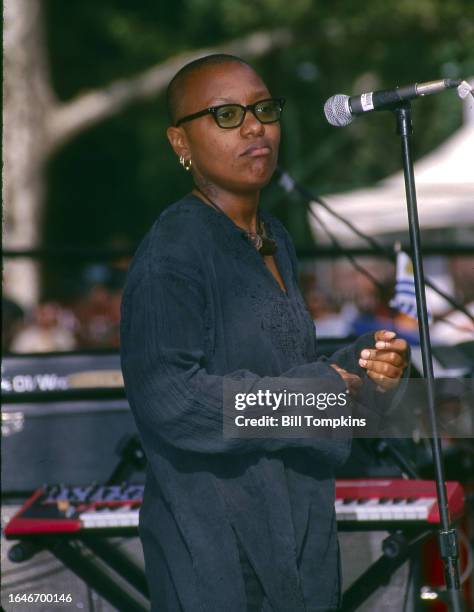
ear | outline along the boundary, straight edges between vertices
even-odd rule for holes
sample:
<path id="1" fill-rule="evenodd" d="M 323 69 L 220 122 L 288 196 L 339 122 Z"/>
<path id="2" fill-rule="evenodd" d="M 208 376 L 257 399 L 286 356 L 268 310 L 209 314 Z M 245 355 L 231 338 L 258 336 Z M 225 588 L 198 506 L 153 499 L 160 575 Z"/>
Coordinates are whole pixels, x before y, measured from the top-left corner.
<path id="1" fill-rule="evenodd" d="M 167 128 L 167 136 L 172 148 L 178 157 L 182 156 L 186 159 L 190 159 L 190 154 L 188 142 L 186 134 L 183 128 L 171 126 Z"/>

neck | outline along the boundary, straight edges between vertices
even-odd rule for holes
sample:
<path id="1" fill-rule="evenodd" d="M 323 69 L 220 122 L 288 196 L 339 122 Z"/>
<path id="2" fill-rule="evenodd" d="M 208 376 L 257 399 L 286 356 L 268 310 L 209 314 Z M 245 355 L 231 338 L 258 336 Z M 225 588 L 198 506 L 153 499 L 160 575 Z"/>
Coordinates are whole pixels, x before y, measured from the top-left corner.
<path id="1" fill-rule="evenodd" d="M 215 204 L 238 226 L 247 231 L 256 233 L 257 229 L 257 216 L 259 200 L 259 191 L 241 194 L 236 194 L 220 190 L 210 185 L 200 186 L 193 189 L 192 193 L 201 199 L 205 199 L 206 203 L 211 205 Z"/>

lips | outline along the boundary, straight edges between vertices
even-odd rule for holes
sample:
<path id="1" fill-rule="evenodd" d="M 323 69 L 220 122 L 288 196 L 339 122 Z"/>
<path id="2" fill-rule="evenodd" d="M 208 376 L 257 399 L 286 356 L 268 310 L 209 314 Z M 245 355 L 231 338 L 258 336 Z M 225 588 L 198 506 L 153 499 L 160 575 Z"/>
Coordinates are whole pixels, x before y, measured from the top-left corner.
<path id="1" fill-rule="evenodd" d="M 244 150 L 241 156 L 257 157 L 266 156 L 270 155 L 272 151 L 271 145 L 266 141 L 259 141 L 254 143 Z"/>

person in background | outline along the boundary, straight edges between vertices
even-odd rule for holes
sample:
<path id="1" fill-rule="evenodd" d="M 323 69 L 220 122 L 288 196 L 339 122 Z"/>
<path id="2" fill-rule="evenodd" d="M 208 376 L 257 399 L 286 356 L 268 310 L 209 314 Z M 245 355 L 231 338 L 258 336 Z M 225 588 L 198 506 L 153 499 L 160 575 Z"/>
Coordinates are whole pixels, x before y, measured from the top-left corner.
<path id="1" fill-rule="evenodd" d="M 77 332 L 78 345 L 82 348 L 90 348 L 119 349 L 120 306 L 122 295 L 122 290 L 126 273 L 121 269 L 114 266 L 95 265 L 89 267 L 84 275 L 85 287 L 80 300 L 75 309 L 78 321 Z"/>
<path id="2" fill-rule="evenodd" d="M 341 337 L 343 338 L 349 336 L 351 331 L 351 324 L 343 315 L 340 308 L 336 307 L 324 294 L 314 289 L 307 293 L 305 297 L 308 310 L 315 323 L 317 335 L 319 337 L 330 337 L 334 338 Z"/>
<path id="3" fill-rule="evenodd" d="M 11 351 L 19 353 L 26 353 L 64 351 L 70 351 L 76 348 L 76 340 L 73 332 L 61 324 L 61 306 L 55 302 L 44 302 L 37 305 L 35 309 L 31 320 L 25 323 L 24 327 L 17 333 L 11 343 Z"/>

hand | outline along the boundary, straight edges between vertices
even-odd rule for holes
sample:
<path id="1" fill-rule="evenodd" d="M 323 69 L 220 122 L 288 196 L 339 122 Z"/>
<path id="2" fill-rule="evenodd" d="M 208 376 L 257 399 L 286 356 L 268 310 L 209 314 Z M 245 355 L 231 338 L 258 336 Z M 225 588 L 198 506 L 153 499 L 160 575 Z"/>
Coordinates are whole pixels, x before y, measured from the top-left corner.
<path id="1" fill-rule="evenodd" d="M 377 385 L 378 390 L 384 392 L 394 388 L 398 385 L 399 381 L 408 362 L 407 358 L 408 346 L 406 341 L 400 338 L 396 338 L 396 333 L 391 331 L 381 330 L 374 333 L 375 341 L 375 348 L 367 348 L 362 350 L 360 356 L 359 365 L 366 369 L 368 377 L 372 379 Z"/>
<path id="2" fill-rule="evenodd" d="M 362 384 L 361 378 L 357 375 L 349 372 L 335 364 L 330 364 L 333 369 L 342 377 L 346 384 L 347 388 L 352 396 L 358 395 L 357 393 Z"/>

